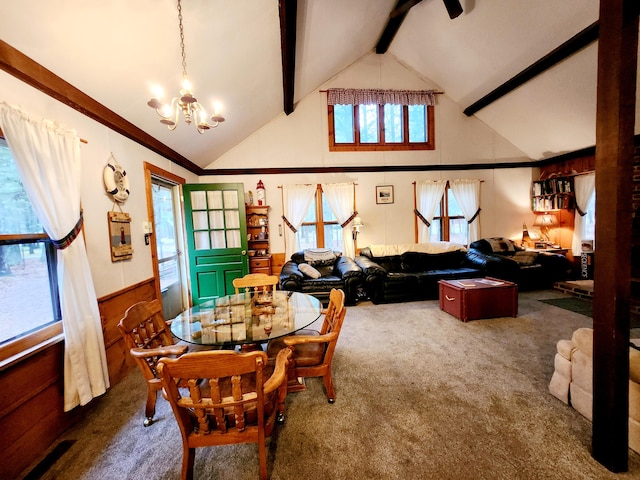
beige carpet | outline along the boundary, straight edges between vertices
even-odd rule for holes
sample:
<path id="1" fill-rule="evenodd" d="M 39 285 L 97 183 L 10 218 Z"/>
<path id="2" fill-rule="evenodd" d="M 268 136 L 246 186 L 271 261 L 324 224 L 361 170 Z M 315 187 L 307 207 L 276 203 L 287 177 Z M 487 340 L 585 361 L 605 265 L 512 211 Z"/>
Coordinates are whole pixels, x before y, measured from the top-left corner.
<path id="1" fill-rule="evenodd" d="M 309 379 L 307 391 L 287 396 L 287 421 L 269 443 L 269 469 L 272 479 L 559 479 L 640 479 L 640 456 L 630 450 L 630 472 L 614 475 L 591 458 L 590 451 L 591 423 L 548 393 L 547 386 L 552 374 L 556 341 L 570 336 L 576 328 L 591 325 L 591 318 L 536 301 L 564 294 L 549 290 L 520 294 L 519 317 L 472 321 L 466 324 L 440 311 L 436 301 L 381 305 L 364 302 L 348 310 L 334 362 L 334 376 L 337 392 L 336 404 L 327 404 L 321 380 Z M 147 429 L 142 426 L 145 388 L 139 373 L 134 371 L 121 383 L 99 400 L 81 424 L 60 439 L 77 440 L 41 478 L 62 480 L 125 479 L 179 479 L 182 453 L 179 432 L 166 401 L 158 400 L 157 423 Z M 251 445 L 198 449 L 195 464 L 195 479 L 254 479 L 258 477 L 257 446 Z"/>

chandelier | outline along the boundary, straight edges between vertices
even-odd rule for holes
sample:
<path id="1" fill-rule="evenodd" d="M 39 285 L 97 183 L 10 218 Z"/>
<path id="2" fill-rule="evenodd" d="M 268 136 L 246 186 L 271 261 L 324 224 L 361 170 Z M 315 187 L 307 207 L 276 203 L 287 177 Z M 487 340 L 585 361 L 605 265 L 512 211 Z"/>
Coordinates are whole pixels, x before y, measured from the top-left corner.
<path id="1" fill-rule="evenodd" d="M 161 118 L 160 123 L 166 125 L 169 130 L 174 130 L 177 126 L 180 114 L 182 111 L 185 123 L 189 125 L 193 122 L 198 132 L 201 134 L 225 121 L 224 117 L 220 113 L 220 103 L 214 102 L 214 114 L 207 121 L 207 113 L 204 108 L 197 100 L 192 91 L 192 86 L 187 76 L 187 70 L 185 49 L 184 42 L 183 21 L 181 4 L 181 0 L 178 0 L 177 4 L 179 24 L 181 53 L 182 58 L 183 78 L 182 87 L 179 93 L 179 96 L 173 97 L 170 103 L 163 103 L 161 99 L 162 95 L 162 90 L 158 87 L 154 88 L 154 97 L 146 103 L 151 107 L 155 109 L 157 113 Z"/>

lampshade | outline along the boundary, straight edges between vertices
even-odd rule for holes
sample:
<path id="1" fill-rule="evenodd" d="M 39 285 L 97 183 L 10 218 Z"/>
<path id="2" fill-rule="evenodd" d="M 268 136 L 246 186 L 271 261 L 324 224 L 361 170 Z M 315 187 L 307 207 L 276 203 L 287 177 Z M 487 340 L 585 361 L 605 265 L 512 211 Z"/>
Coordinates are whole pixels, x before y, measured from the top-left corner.
<path id="1" fill-rule="evenodd" d="M 357 216 L 356 216 L 353 221 L 353 226 L 356 227 L 360 227 L 364 226 L 364 224 L 361 219 L 361 217 Z"/>
<path id="2" fill-rule="evenodd" d="M 534 222 L 534 226 L 547 227 L 554 227 L 558 225 L 558 220 L 555 214 L 544 214 L 542 215 L 537 215 Z"/>

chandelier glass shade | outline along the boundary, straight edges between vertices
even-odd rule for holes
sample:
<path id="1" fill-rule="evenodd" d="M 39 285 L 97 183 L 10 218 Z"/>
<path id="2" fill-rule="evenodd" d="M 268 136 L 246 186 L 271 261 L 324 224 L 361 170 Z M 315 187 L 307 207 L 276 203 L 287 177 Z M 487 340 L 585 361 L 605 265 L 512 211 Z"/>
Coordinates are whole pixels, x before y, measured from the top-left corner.
<path id="1" fill-rule="evenodd" d="M 170 130 L 175 130 L 179 121 L 180 111 L 183 114 L 185 123 L 190 126 L 193 123 L 199 133 L 203 133 L 207 130 L 218 127 L 220 123 L 226 121 L 220 113 L 221 108 L 218 102 L 214 102 L 214 112 L 212 116 L 207 118 L 208 114 L 202 104 L 198 102 L 192 91 L 192 86 L 187 76 L 186 57 L 184 42 L 183 21 L 181 5 L 181 0 L 178 0 L 178 12 L 181 50 L 183 73 L 183 81 L 179 96 L 173 97 L 169 103 L 165 103 L 161 100 L 162 96 L 162 90 L 155 86 L 153 96 L 147 103 L 151 108 L 155 109 L 160 118 L 160 122 L 165 125 Z"/>

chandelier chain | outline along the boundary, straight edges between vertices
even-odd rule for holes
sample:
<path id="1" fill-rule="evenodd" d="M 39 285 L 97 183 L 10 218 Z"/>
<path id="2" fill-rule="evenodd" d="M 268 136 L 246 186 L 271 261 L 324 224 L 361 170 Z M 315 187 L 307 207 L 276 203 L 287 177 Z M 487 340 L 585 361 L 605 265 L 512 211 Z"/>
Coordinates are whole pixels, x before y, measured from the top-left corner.
<path id="1" fill-rule="evenodd" d="M 184 41 L 183 20 L 182 13 L 181 0 L 178 0 L 178 7 L 177 5 L 178 12 L 179 24 L 180 38 L 181 52 L 182 60 L 183 74 L 183 78 L 186 79 L 187 77 L 186 57 L 185 50 Z"/>

